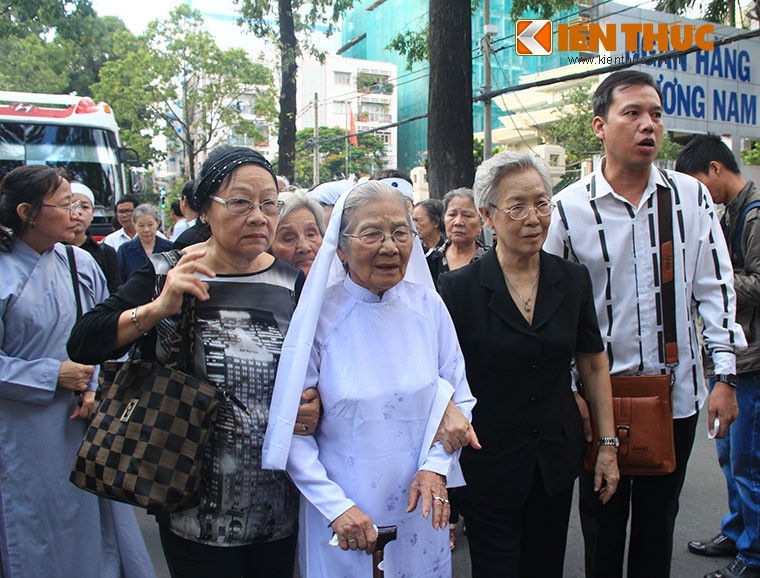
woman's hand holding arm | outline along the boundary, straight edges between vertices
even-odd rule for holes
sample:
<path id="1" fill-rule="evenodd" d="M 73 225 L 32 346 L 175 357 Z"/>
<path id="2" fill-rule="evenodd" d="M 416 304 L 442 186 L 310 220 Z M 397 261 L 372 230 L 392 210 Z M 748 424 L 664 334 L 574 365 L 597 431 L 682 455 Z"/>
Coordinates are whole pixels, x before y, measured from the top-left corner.
<path id="1" fill-rule="evenodd" d="M 593 353 L 586 353 L 576 352 L 576 364 L 581 377 L 592 412 L 596 418 L 600 437 L 615 437 L 611 389 L 608 360 L 605 352 Z M 594 488 L 603 504 L 607 503 L 615 493 L 620 477 L 617 465 L 617 449 L 610 446 L 600 447 L 595 467 Z"/>
<path id="2" fill-rule="evenodd" d="M 465 446 L 469 445 L 477 450 L 482 449 L 474 429 L 469 421 L 453 401 L 449 401 L 444 414 L 439 425 L 434 439 L 434 443 L 440 441 L 448 454 L 452 453 Z"/>
<path id="3" fill-rule="evenodd" d="M 94 366 L 81 364 L 68 360 L 61 363 L 58 375 L 58 386 L 76 393 L 86 391 L 90 379 L 94 371 Z"/>
<path id="4" fill-rule="evenodd" d="M 431 521 L 433 528 L 437 530 L 449 527 L 450 507 L 447 493 L 445 476 L 426 470 L 419 470 L 416 475 L 410 487 L 407 512 L 411 512 L 416 509 L 420 496 L 422 500 L 422 515 L 426 520 L 432 509 Z"/>
<path id="5" fill-rule="evenodd" d="M 200 261 L 206 255 L 206 251 L 201 249 L 185 253 L 176 265 L 168 273 L 162 292 L 155 300 L 132 309 L 128 309 L 122 312 L 118 320 L 118 327 L 114 350 L 133 342 L 149 331 L 161 320 L 175 314 L 180 310 L 185 294 L 191 295 L 197 299 L 208 300 L 208 284 L 201 280 L 197 274 L 214 277 L 215 273 L 207 266 Z"/>
<path id="6" fill-rule="evenodd" d="M 339 547 L 343 550 L 363 550 L 369 554 L 373 553 L 378 535 L 376 530 L 370 517 L 365 514 L 358 506 L 353 506 L 339 516 L 331 523 L 331 527 L 338 538 Z"/>
<path id="7" fill-rule="evenodd" d="M 294 435 L 313 435 L 317 427 L 321 410 L 321 400 L 318 390 L 314 386 L 303 390 L 294 428 Z"/>

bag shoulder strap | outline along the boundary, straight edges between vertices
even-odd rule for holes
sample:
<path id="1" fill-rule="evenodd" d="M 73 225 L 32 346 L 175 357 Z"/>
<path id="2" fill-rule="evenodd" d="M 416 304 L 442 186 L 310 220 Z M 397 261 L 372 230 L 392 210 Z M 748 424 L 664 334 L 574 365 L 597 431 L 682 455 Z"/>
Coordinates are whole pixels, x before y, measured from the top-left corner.
<path id="1" fill-rule="evenodd" d="M 748 213 L 752 210 L 760 207 L 760 199 L 747 204 L 742 210 L 737 221 L 737 225 L 733 235 L 733 243 L 734 265 L 740 267 L 744 267 L 744 258 L 741 245 L 744 226 Z"/>
<path id="2" fill-rule="evenodd" d="M 675 309 L 674 251 L 673 238 L 673 222 L 671 189 L 665 185 L 657 184 L 657 201 L 659 242 L 660 275 L 665 357 L 667 364 L 674 365 L 678 363 L 678 354 Z M 662 170 L 658 169 L 663 179 L 674 188 L 674 184 Z"/>
<path id="3" fill-rule="evenodd" d="M 184 298 L 180 313 L 180 319 L 176 328 L 176 334 L 169 349 L 166 365 L 171 368 L 175 368 L 190 373 L 194 373 L 195 323 L 195 299 L 186 294 Z M 172 250 L 152 255 L 151 260 L 159 259 L 164 261 L 161 272 L 156 274 L 154 293 L 154 298 L 158 296 L 163 288 L 168 271 L 177 265 L 183 254 L 180 250 L 172 249 Z"/>
<path id="4" fill-rule="evenodd" d="M 77 310 L 77 320 L 82 317 L 83 311 L 78 278 L 78 274 L 75 255 L 73 247 L 70 245 L 65 245 L 74 292 Z"/>

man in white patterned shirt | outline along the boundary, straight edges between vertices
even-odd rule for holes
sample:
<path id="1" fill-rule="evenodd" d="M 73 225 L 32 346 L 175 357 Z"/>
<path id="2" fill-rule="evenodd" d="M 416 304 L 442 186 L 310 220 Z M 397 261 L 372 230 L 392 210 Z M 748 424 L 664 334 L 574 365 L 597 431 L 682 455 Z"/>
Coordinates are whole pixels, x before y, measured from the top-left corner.
<path id="1" fill-rule="evenodd" d="M 662 142 L 662 96 L 654 80 L 645 73 L 629 70 L 610 75 L 595 91 L 593 129 L 604 144 L 605 155 L 595 172 L 556 195 L 556 209 L 545 246 L 547 251 L 586 265 L 591 273 L 598 319 L 613 375 L 660 374 L 666 369 L 663 350 L 656 193 L 659 186 L 668 189 L 672 201 L 675 286 L 675 310 L 679 362 L 674 370 L 673 411 L 677 469 L 672 474 L 657 476 L 623 476 L 614 498 L 604 507 L 593 492 L 593 479 L 584 473 L 580 483 L 580 511 L 585 544 L 586 578 L 622 578 L 628 519 L 631 523 L 627 578 L 669 578 L 673 535 L 679 499 L 696 430 L 699 409 L 707 398 L 709 428 L 719 418 L 716 437 L 723 437 L 737 414 L 735 391 L 735 349 L 745 347 L 744 334 L 735 320 L 735 300 L 731 263 L 720 226 L 707 191 L 696 179 L 669 171 L 660 171 L 653 165 Z M 719 379 L 708 399 L 697 334 L 697 315 L 702 317 L 705 349 L 711 354 Z"/>

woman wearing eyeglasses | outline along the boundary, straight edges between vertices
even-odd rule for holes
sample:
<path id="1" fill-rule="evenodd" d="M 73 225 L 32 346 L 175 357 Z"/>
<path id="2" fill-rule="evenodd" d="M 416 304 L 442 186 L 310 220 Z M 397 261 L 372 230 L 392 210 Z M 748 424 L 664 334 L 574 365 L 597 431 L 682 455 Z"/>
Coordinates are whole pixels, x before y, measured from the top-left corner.
<path id="1" fill-rule="evenodd" d="M 265 445 L 265 466 L 287 469 L 305 499 L 299 525 L 301 575 L 307 578 L 347 576 L 365 578 L 373 576 L 373 556 L 378 536 L 375 526 L 396 526 L 397 538 L 385 547 L 385 576 L 451 577 L 448 524 L 449 510 L 447 482 L 456 483 L 448 474 L 458 455 L 446 453 L 440 442 L 433 444 L 434 434 L 450 399 L 468 417 L 474 402 L 465 379 L 464 365 L 449 316 L 430 279 L 420 244 L 414 238 L 404 195 L 382 181 L 366 181 L 342 196 L 336 205 L 322 246 L 309 275 L 304 296 L 297 310 L 283 352 Z M 319 388 L 324 411 L 316 434 L 312 438 L 292 437 L 290 425 L 302 388 L 311 386 Z M 345 270 L 329 277 L 336 254 Z"/>
<path id="2" fill-rule="evenodd" d="M 64 344 L 79 312 L 68 252 L 62 243 L 75 240 L 79 207 L 68 183 L 55 168 L 37 165 L 15 168 L 0 183 L 0 319 L 0 575 L 10 577 L 75 576 L 85 578 L 151 578 L 155 575 L 131 506 L 100 499 L 77 488 L 69 482 L 70 468 L 85 432 L 86 422 L 93 411 L 98 368 L 69 360 Z M 108 296 L 104 275 L 88 252 L 69 246 L 75 265 L 80 308 L 85 311 Z"/>
<path id="3" fill-rule="evenodd" d="M 585 268 L 541 251 L 553 212 L 551 180 L 545 163 L 529 153 L 503 152 L 483 163 L 477 170 L 474 186 L 475 204 L 497 239 L 496 248 L 465 268 L 439 277 L 439 291 L 451 314 L 465 358 L 468 382 L 479 401 L 471 420 L 483 449 L 463 448 L 461 462 L 467 485 L 458 495 L 458 503 L 467 523 L 473 578 L 561 577 L 574 481 L 581 471 L 585 443 L 582 420 L 571 389 L 571 364 L 573 357 L 603 437 L 614 437 L 608 364 L 597 322 L 589 274 Z M 600 447 L 595 473 L 596 488 L 603 504 L 613 496 L 619 479 L 615 447 Z"/>
<path id="4" fill-rule="evenodd" d="M 305 278 L 299 270 L 267 253 L 273 239 L 281 208 L 275 174 L 265 158 L 249 148 L 228 146 L 215 149 L 203 164 L 192 200 L 212 232 L 210 239 L 187 248 L 173 269 L 161 254 L 152 255 L 147 265 L 133 274 L 119 292 L 82 319 L 73 332 L 68 346 L 73 358 L 92 363 L 124 355 L 135 341 L 147 334 L 140 344 L 141 356 L 164 361 L 169 347 L 178 340 L 176 317 L 184 298 L 194 299 L 196 326 L 195 368 L 198 375 L 227 393 L 229 399 L 218 408 L 204 466 L 204 481 L 197 506 L 158 519 L 162 545 L 173 578 L 264 576 L 275 578 L 292 578 L 295 554 L 298 492 L 284 473 L 261 470 L 261 448 L 281 346 Z M 298 434 L 312 434 L 320 410 L 313 404 L 301 404 L 297 426 Z"/>

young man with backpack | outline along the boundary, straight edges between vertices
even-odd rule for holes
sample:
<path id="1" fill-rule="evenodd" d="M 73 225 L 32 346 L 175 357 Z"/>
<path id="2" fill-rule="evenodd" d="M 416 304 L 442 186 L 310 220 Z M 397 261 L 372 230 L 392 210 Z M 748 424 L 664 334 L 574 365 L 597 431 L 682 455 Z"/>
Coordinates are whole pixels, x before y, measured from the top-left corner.
<path id="1" fill-rule="evenodd" d="M 699 135 L 690 140 L 677 159 L 676 170 L 694 176 L 707 187 L 714 202 L 725 206 L 725 214 L 721 222 L 734 270 L 734 286 L 737 298 L 736 320 L 742 325 L 748 344 L 748 348 L 737 352 L 737 399 L 739 414 L 725 438 L 716 440 L 718 459 L 727 481 L 729 511 L 722 521 L 721 532 L 709 540 L 688 542 L 690 552 L 704 556 L 737 556 L 726 567 L 708 574 L 704 578 L 760 578 L 760 495 L 757 491 L 760 481 L 760 418 L 757 411 L 760 400 L 760 194 L 753 182 L 743 180 L 732 152 L 718 135 Z"/>

